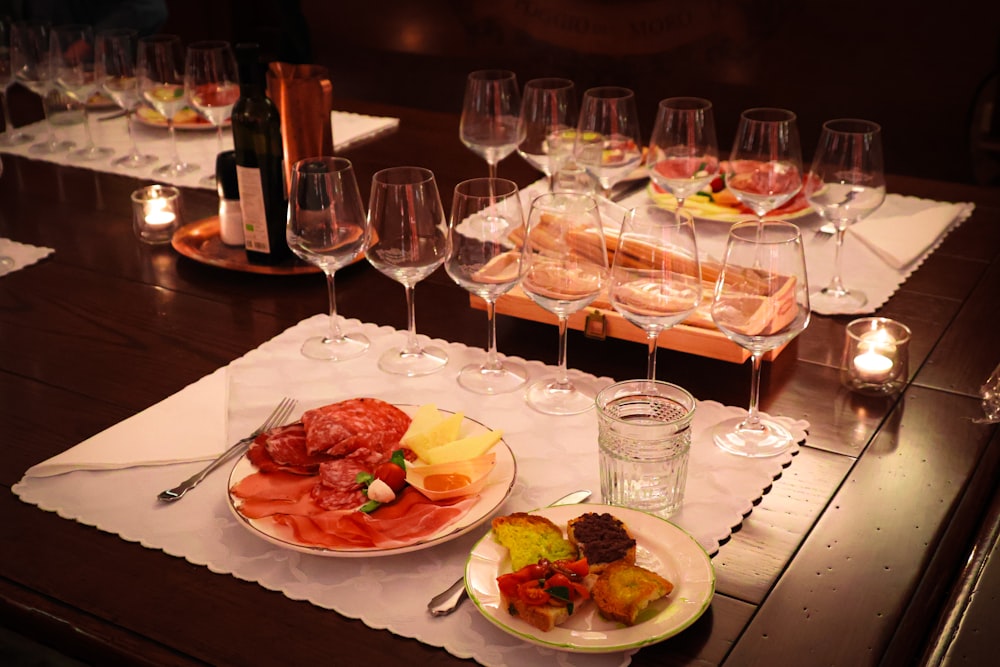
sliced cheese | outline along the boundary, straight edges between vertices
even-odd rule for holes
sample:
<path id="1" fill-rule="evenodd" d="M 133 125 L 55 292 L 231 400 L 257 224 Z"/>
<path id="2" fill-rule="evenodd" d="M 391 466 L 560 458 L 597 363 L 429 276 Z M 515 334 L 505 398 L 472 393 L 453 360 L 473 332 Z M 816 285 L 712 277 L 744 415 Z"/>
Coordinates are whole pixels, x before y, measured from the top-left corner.
<path id="1" fill-rule="evenodd" d="M 421 430 L 413 432 L 409 429 L 400 440 L 401 445 L 410 449 L 422 460 L 431 462 L 428 456 L 430 450 L 454 441 L 458 438 L 461 425 L 464 418 L 464 413 L 459 412 L 447 416 Z"/>
<path id="2" fill-rule="evenodd" d="M 438 464 L 477 458 L 485 454 L 501 440 L 502 430 L 495 430 L 452 441 L 427 450 L 425 459 L 421 454 L 421 458 L 432 464 Z"/>

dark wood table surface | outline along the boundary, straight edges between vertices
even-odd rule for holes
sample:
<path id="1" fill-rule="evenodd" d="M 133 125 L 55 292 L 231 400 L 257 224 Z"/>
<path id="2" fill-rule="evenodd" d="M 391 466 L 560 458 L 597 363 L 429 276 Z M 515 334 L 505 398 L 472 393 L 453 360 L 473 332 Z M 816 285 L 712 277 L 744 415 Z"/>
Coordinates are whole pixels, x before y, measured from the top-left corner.
<path id="1" fill-rule="evenodd" d="M 0 192 L 0 236 L 56 249 L 45 261 L 0 279 L 0 416 L 3 422 L 0 508 L 0 624 L 88 663 L 104 665 L 463 664 L 448 653 L 140 546 L 23 503 L 10 490 L 27 468 L 154 404 L 327 306 L 324 282 L 319 275 L 271 276 L 218 269 L 136 241 L 131 229 L 129 193 L 143 181 L 4 155 Z M 977 209 L 878 312 L 912 327 L 910 383 L 897 399 L 868 398 L 847 392 L 839 383 L 838 365 L 847 317 L 814 317 L 808 329 L 763 373 L 762 409 L 810 422 L 808 443 L 713 559 L 719 581 L 711 610 L 681 635 L 638 652 L 633 664 L 829 665 L 914 664 L 928 646 L 987 512 L 1000 465 L 998 428 L 972 421 L 982 414 L 977 390 L 1000 358 L 1000 191 L 910 178 L 890 178 L 889 191 L 950 201 L 974 201 Z M 458 116 L 339 100 L 338 109 L 402 118 L 397 132 L 343 151 L 356 165 L 364 197 L 375 170 L 406 163 L 434 170 L 447 208 L 456 182 L 486 173 L 486 165 L 458 142 Z M 419 333 L 482 347 L 485 343 L 485 314 L 469 307 L 468 295 L 439 270 L 416 289 Z M 337 273 L 338 306 L 344 316 L 405 329 L 403 288 L 363 262 Z M 702 398 L 743 406 L 748 396 L 749 367 L 661 350 L 658 373 Z M 595 374 L 623 378 L 643 376 L 646 356 L 640 343 L 592 340 L 571 332 L 569 364 Z M 554 364 L 557 332 L 550 326 L 499 316 L 499 350 Z M 216 213 L 214 191 L 185 190 L 184 205 L 189 222 Z M 516 156 L 501 162 L 499 174 L 527 185 L 539 176 Z"/>

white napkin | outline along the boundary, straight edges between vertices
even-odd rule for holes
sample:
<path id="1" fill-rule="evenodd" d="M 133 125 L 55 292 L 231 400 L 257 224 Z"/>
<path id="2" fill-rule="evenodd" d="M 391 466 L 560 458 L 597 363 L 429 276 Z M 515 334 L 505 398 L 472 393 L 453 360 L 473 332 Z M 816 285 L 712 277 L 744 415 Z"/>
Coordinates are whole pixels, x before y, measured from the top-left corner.
<path id="1" fill-rule="evenodd" d="M 39 261 L 55 251 L 51 248 L 34 246 L 13 241 L 6 238 L 0 238 L 0 257 L 8 257 L 12 262 L 11 266 L 0 265 L 0 276 L 11 273 Z"/>
<path id="2" fill-rule="evenodd" d="M 919 258 L 930 248 L 938 242 L 954 223 L 961 220 L 966 204 L 941 203 L 909 215 L 901 215 L 882 217 L 876 216 L 863 220 L 849 228 L 848 232 L 853 234 L 888 264 L 894 268 L 901 269 Z"/>
<path id="3" fill-rule="evenodd" d="M 373 137 L 396 127 L 400 122 L 398 118 L 384 117 L 377 117 L 342 111 L 332 111 L 331 116 L 331 125 L 335 150 L 342 150 L 347 146 Z"/>

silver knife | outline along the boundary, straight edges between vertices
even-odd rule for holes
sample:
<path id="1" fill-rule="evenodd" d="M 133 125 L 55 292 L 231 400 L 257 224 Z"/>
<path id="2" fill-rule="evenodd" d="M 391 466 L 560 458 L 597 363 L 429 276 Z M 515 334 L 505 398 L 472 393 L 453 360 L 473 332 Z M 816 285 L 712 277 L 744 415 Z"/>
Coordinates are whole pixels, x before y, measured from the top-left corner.
<path id="1" fill-rule="evenodd" d="M 431 598 L 428 604 L 428 611 L 435 616 L 443 616 L 452 613 L 460 604 L 466 595 L 465 581 L 463 575 L 447 589 Z M 562 497 L 549 506 L 571 505 L 584 502 L 592 495 L 590 490 L 579 490 Z"/>

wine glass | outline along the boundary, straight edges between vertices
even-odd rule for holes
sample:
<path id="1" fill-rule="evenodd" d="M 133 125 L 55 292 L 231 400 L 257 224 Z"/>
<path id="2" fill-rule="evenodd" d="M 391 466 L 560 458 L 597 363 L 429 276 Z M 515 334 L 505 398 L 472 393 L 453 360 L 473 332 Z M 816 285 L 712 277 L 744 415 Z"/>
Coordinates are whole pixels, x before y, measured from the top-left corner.
<path id="1" fill-rule="evenodd" d="M 659 334 L 687 318 L 700 304 L 702 296 L 702 280 L 692 213 L 681 209 L 672 212 L 653 205 L 644 205 L 630 210 L 625 215 L 615 250 L 608 288 L 610 303 L 623 317 L 646 333 L 648 345 L 647 379 L 656 380 L 656 353 Z"/>
<path id="2" fill-rule="evenodd" d="M 604 197 L 608 197 L 612 188 L 635 168 L 642 161 L 642 148 L 635 96 L 632 90 L 620 87 L 608 86 L 588 89 L 584 94 L 581 106 L 574 149 L 576 160 L 590 172 L 599 183 Z"/>
<path id="3" fill-rule="evenodd" d="M 795 196 L 801 188 L 802 174 L 802 158 L 796 116 L 791 111 L 773 108 L 753 108 L 741 113 L 736 136 L 726 171 L 726 185 L 733 195 L 756 214 L 759 221 L 763 221 L 765 215 L 783 205 Z"/>
<path id="4" fill-rule="evenodd" d="M 348 159 L 333 157 L 317 157 L 301 160 L 293 165 L 286 236 L 289 247 L 300 258 L 321 268 L 326 275 L 329 299 L 329 333 L 325 336 L 311 337 L 304 342 L 300 352 L 307 358 L 338 361 L 357 357 L 369 347 L 369 340 L 361 333 L 343 334 L 337 314 L 334 279 L 337 270 L 355 260 L 366 248 L 370 239 L 369 227 L 352 164 Z"/>
<path id="5" fill-rule="evenodd" d="M 550 77 L 529 80 L 525 85 L 518 119 L 522 139 L 517 148 L 518 153 L 533 167 L 543 172 L 547 179 L 551 190 L 553 175 L 572 157 L 577 119 L 577 109 L 574 84 L 570 79 Z"/>
<path id="6" fill-rule="evenodd" d="M 569 380 L 567 370 L 567 329 L 569 316 L 592 303 L 604 287 L 608 277 L 608 258 L 598 203 L 594 197 L 575 193 L 555 192 L 541 195 L 532 201 L 529 214 L 524 261 L 525 265 L 521 288 L 536 304 L 557 316 L 559 329 L 558 371 L 555 378 L 544 378 L 529 386 L 526 397 L 530 406 L 543 413 L 558 415 L 578 414 L 593 407 L 596 393 L 591 386 Z"/>
<path id="7" fill-rule="evenodd" d="M 163 34 L 139 38 L 138 46 L 137 71 L 139 83 L 139 91 L 143 99 L 166 118 L 171 143 L 172 155 L 170 163 L 161 166 L 154 170 L 154 174 L 162 176 L 172 175 L 178 176 L 196 171 L 200 166 L 181 161 L 178 151 L 174 115 L 186 104 L 183 72 L 184 54 L 180 36 Z"/>
<path id="8" fill-rule="evenodd" d="M 777 421 L 761 417 L 758 408 L 761 362 L 763 354 L 788 342 L 807 327 L 810 317 L 810 303 L 801 235 L 796 225 L 780 220 L 750 221 L 735 224 L 730 230 L 722 268 L 716 282 L 711 312 L 714 323 L 726 336 L 750 352 L 752 363 L 751 392 L 747 416 L 723 421 L 713 429 L 713 438 L 717 445 L 730 452 L 750 457 L 774 456 L 788 449 L 795 442 L 791 433 Z"/>
<path id="9" fill-rule="evenodd" d="M 0 17 L 0 94 L 2 94 L 2 109 L 5 131 L 0 136 L 0 145 L 10 147 L 17 146 L 32 141 L 34 137 L 20 129 L 13 127 L 9 111 L 8 98 L 9 89 L 15 81 L 11 50 L 11 36 L 12 22 L 6 17 Z"/>
<path id="10" fill-rule="evenodd" d="M 655 184 L 674 195 L 677 201 L 677 207 L 682 209 L 685 199 L 701 190 L 715 178 L 719 170 L 719 159 L 712 103 L 706 99 L 691 97 L 675 97 L 662 100 L 659 104 L 657 115 L 650 141 L 647 165 L 650 177 Z"/>
<path id="11" fill-rule="evenodd" d="M 510 392 L 525 383 L 527 375 L 524 365 L 498 359 L 496 343 L 495 306 L 497 298 L 511 290 L 521 279 L 523 244 L 525 229 L 519 191 L 516 183 L 504 179 L 478 178 L 461 182 L 455 188 L 449 227 L 450 249 L 445 265 L 447 273 L 457 284 L 486 302 L 488 322 L 487 356 L 484 363 L 466 365 L 458 375 L 459 385 L 483 395 Z"/>
<path id="12" fill-rule="evenodd" d="M 842 246 L 847 227 L 868 216 L 881 205 L 885 197 L 885 184 L 880 126 L 873 122 L 857 119 L 837 119 L 824 123 L 815 155 L 805 185 L 805 193 L 808 201 L 821 217 L 833 224 L 836 230 L 836 240 L 833 275 L 828 285 L 811 295 L 812 304 L 830 312 L 853 312 L 867 304 L 867 297 L 862 291 L 847 289 L 842 280 Z"/>
<path id="13" fill-rule="evenodd" d="M 101 31 L 97 36 L 98 66 L 103 68 L 103 90 L 121 108 L 125 111 L 126 128 L 130 144 L 130 153 L 112 160 L 112 164 L 134 169 L 151 165 L 159 159 L 154 155 L 141 153 L 138 148 L 133 131 L 132 123 L 134 112 L 139 102 L 138 81 L 136 77 L 136 55 L 138 35 L 135 30 L 124 28 Z"/>
<path id="14" fill-rule="evenodd" d="M 467 78 L 463 107 L 460 120 L 460 137 L 464 145 L 487 160 L 490 178 L 495 178 L 497 174 L 497 164 L 514 151 L 523 138 L 518 120 L 521 99 L 515 73 L 505 70 L 490 69 L 471 72 Z"/>
<path id="15" fill-rule="evenodd" d="M 366 254 L 368 261 L 383 274 L 401 283 L 405 288 L 408 319 L 407 339 L 405 345 L 388 350 L 380 358 L 379 367 L 386 372 L 410 376 L 425 375 L 439 370 L 446 365 L 448 358 L 446 351 L 438 346 L 421 346 L 416 333 L 414 291 L 416 285 L 444 263 L 448 255 L 447 223 L 433 173 L 428 169 L 408 166 L 383 169 L 374 173 L 369 204 L 369 221 L 371 226 L 372 240 Z"/>
<path id="16" fill-rule="evenodd" d="M 14 268 L 15 262 L 12 257 L 5 255 L 0 255 L 0 276 L 4 275 Z M 0 160 L 0 176 L 2 176 L 3 170 L 3 163 L 1 158 Z"/>
<path id="17" fill-rule="evenodd" d="M 48 23 L 40 21 L 18 21 L 13 24 L 11 32 L 11 66 L 16 80 L 42 99 L 48 133 L 48 138 L 29 147 L 31 153 L 44 155 L 67 151 L 75 147 L 75 142 L 68 140 L 61 140 L 56 136 L 49 110 L 49 105 L 45 104 L 45 98 L 51 91 L 53 87 L 49 53 L 51 28 Z"/>
<path id="18" fill-rule="evenodd" d="M 84 134 L 86 141 L 84 146 L 70 153 L 71 158 L 89 161 L 107 158 L 114 152 L 111 148 L 95 146 L 92 136 L 88 100 L 97 92 L 103 88 L 103 65 L 98 65 L 102 60 L 97 51 L 97 46 L 92 26 L 80 24 L 55 26 L 52 30 L 50 40 L 50 55 L 53 81 L 58 89 L 83 106 L 84 114 L 83 118 Z"/>
<path id="19" fill-rule="evenodd" d="M 193 42 L 187 49 L 185 69 L 185 87 L 188 98 L 197 111 L 216 128 L 217 138 L 217 153 L 223 152 L 223 126 L 240 94 L 235 56 L 228 42 L 215 40 Z M 215 176 L 213 172 L 201 179 L 203 184 L 215 185 Z"/>

